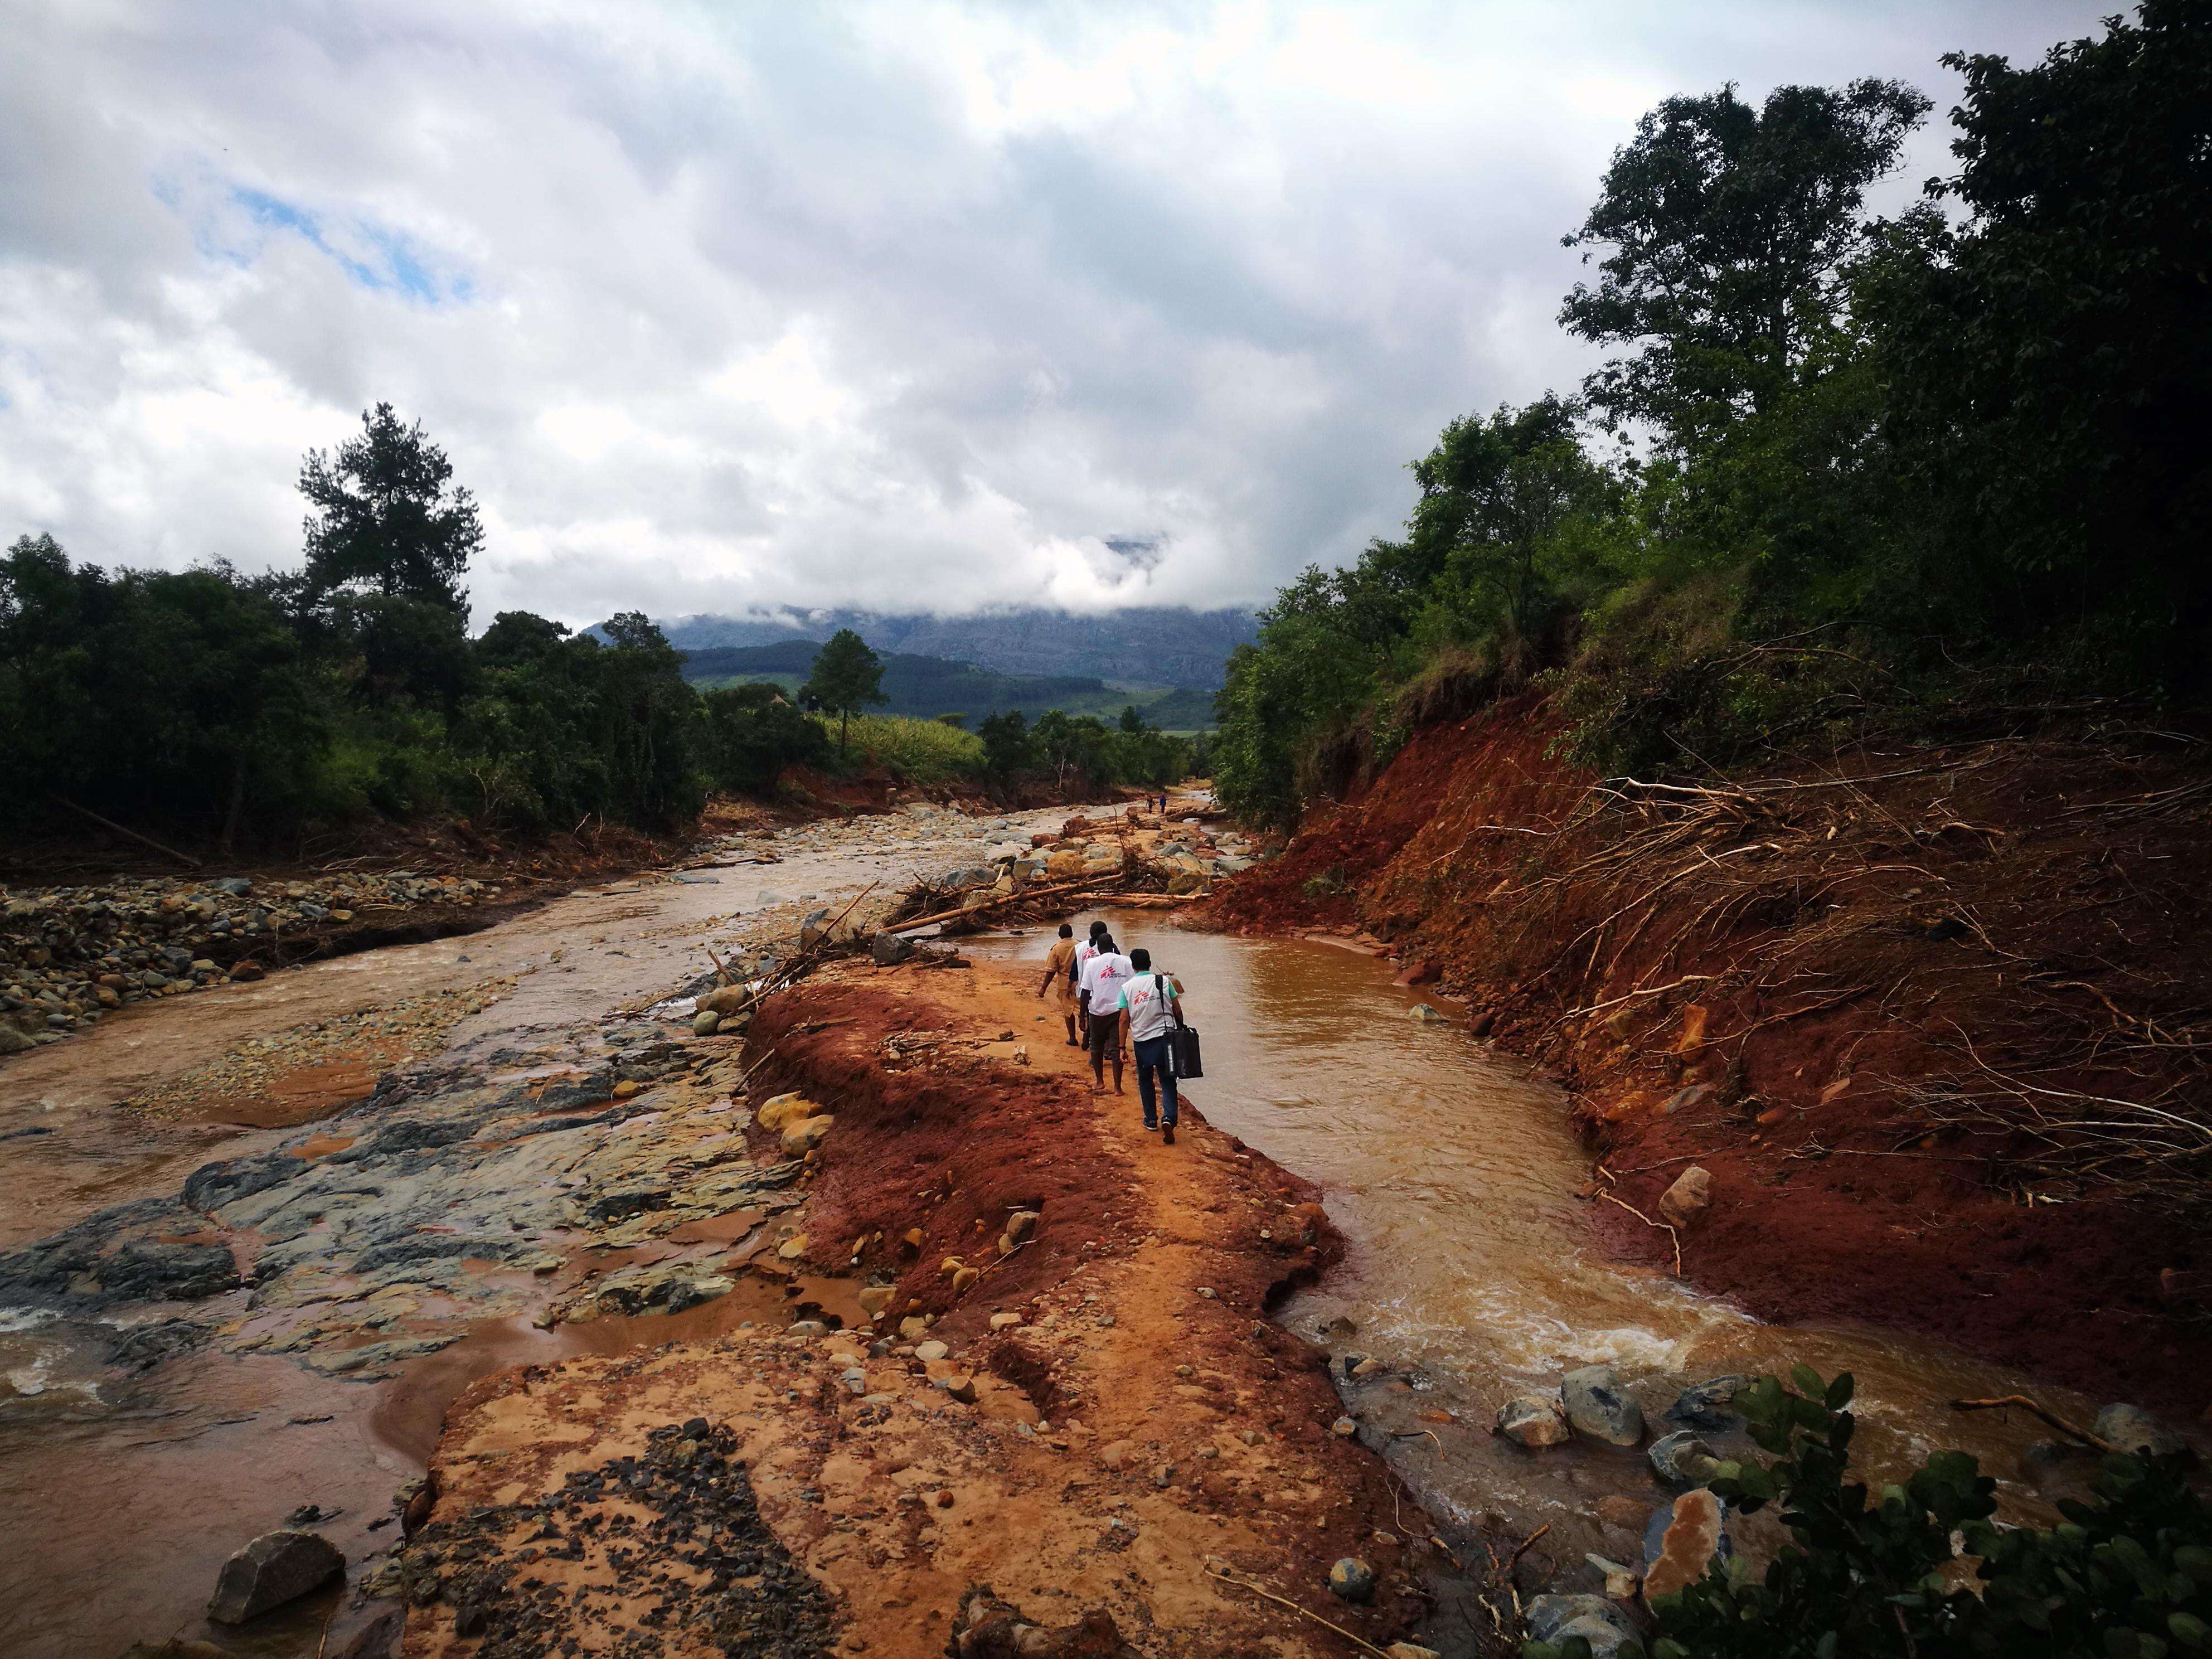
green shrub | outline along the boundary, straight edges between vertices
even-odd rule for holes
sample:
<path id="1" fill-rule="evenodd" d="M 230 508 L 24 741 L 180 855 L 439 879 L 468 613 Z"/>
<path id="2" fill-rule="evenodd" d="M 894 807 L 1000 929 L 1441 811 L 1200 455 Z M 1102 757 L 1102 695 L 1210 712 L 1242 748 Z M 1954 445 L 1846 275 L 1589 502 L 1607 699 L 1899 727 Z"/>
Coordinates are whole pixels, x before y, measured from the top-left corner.
<path id="1" fill-rule="evenodd" d="M 2107 1456 L 2092 1503 L 2062 1500 L 2058 1526 L 2008 1528 L 1993 1522 L 1995 1484 L 1966 1453 L 1937 1452 L 1905 1481 L 1875 1494 L 1850 1478 L 1852 1380 L 1847 1373 L 1829 1381 L 1799 1365 L 1788 1382 L 1766 1376 L 1737 1395 L 1734 1404 L 1773 1462 L 1723 1462 L 1710 1486 L 1733 1509 L 1746 1515 L 1777 1503 L 1793 1539 L 1757 1580 L 1739 1556 L 1653 1606 L 1660 1626 L 1651 1659 L 2150 1659 L 2212 1650 L 2212 1511 L 2182 1479 L 2182 1457 Z M 1576 1638 L 1562 1644 L 1526 1643 L 1522 1659 L 1588 1659 L 1587 1645 Z M 1973 1563 L 1972 1583 L 1959 1570 L 1962 1556 Z"/>

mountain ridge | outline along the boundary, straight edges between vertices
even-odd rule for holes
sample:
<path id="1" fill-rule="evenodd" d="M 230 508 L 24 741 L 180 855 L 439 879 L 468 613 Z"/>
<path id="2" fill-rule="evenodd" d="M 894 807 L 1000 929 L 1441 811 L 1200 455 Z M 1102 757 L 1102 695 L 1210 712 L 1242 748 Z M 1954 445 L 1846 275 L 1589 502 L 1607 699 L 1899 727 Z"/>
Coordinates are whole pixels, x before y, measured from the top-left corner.
<path id="1" fill-rule="evenodd" d="M 1088 615 L 1034 607 L 939 617 L 925 613 L 880 613 L 848 608 L 771 610 L 737 615 L 703 613 L 656 621 L 672 646 L 685 651 L 772 645 L 795 639 L 824 641 L 841 628 L 851 628 L 877 650 L 968 662 L 999 672 L 1019 675 L 1070 675 L 1140 684 L 1219 690 L 1229 652 L 1256 637 L 1259 624 L 1253 612 L 1231 607 L 1205 611 L 1186 607 L 1132 607 Z"/>

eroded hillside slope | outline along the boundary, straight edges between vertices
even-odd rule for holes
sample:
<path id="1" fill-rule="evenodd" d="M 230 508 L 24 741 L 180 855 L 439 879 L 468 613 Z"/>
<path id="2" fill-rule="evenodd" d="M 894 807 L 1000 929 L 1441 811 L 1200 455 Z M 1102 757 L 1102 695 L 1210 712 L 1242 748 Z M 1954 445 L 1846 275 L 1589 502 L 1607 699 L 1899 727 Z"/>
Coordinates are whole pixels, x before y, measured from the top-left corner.
<path id="1" fill-rule="evenodd" d="M 1228 928 L 1363 927 L 1389 941 L 1413 972 L 1469 1000 L 1476 1025 L 1564 1070 L 1600 1154 L 1591 1217 L 1617 1249 L 1672 1267 L 1678 1237 L 1684 1275 L 1766 1317 L 1860 1319 L 1914 1327 L 2068 1382 L 2196 1411 L 2211 1351 L 2193 1277 L 2212 1263 L 2199 1192 L 2212 1137 L 2205 1056 L 2212 1021 L 2203 954 L 2212 848 L 2212 769 L 2200 742 L 2153 730 L 2014 729 L 1917 744 L 1878 742 L 1749 777 L 1689 787 L 1578 775 L 1550 755 L 1558 725 L 1538 699 L 1526 699 L 1419 732 L 1363 796 L 1315 813 L 1285 856 L 1220 889 L 1212 919 Z M 1692 1164 L 1711 1174 L 1711 1206 L 1677 1236 L 1654 1225 L 1660 1194 Z"/>

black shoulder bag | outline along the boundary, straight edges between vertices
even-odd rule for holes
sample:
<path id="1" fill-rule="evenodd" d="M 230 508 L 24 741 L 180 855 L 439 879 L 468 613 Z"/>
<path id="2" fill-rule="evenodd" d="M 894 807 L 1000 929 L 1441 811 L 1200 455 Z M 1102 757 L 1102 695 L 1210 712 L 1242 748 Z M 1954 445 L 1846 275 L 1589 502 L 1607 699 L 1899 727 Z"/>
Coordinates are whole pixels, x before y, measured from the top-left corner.
<path id="1" fill-rule="evenodd" d="M 1200 1079 L 1204 1076 L 1199 1030 L 1183 1023 L 1180 1010 L 1180 998 L 1178 994 L 1167 998 L 1170 1017 L 1172 1022 L 1168 1033 L 1171 1068 L 1177 1079 Z M 1170 982 L 1172 976 L 1156 972 L 1156 976 Z M 1164 982 L 1161 994 L 1167 994 Z"/>

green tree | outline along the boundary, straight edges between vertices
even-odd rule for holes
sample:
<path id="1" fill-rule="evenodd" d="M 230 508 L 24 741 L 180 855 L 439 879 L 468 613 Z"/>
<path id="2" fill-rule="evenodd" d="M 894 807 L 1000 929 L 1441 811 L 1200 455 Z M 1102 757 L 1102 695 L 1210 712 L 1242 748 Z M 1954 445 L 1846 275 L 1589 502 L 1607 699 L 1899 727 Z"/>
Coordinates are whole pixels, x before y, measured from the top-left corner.
<path id="1" fill-rule="evenodd" d="M 774 684 L 753 684 L 709 691 L 703 697 L 706 718 L 705 757 L 708 775 L 721 788 L 758 794 L 771 790 L 785 767 L 819 760 L 827 751 L 827 739 L 818 722 L 804 714 Z"/>
<path id="2" fill-rule="evenodd" d="M 1002 783 L 1012 783 L 1030 763 L 1030 748 L 1027 720 L 1018 708 L 987 715 L 981 723 L 978 732 L 984 748 L 984 765 L 987 774 Z"/>
<path id="3" fill-rule="evenodd" d="M 1899 82 L 1862 79 L 1840 88 L 1778 87 L 1758 111 L 1739 100 L 1732 85 L 1710 95 L 1670 97 L 1640 119 L 1635 140 L 1615 152 L 1592 212 L 1565 246 L 1608 248 L 1595 289 L 1578 283 L 1565 301 L 1559 320 L 1571 332 L 1593 342 L 1638 348 L 1595 373 L 1585 384 L 1589 402 L 1611 422 L 1653 422 L 1681 443 L 1697 433 L 1773 405 L 1835 317 L 1845 266 L 1864 245 L 1864 189 L 1897 165 L 1905 141 L 1931 106 L 1924 95 Z"/>
<path id="4" fill-rule="evenodd" d="M 1899 225 L 1865 283 L 1890 395 L 1889 433 L 1931 533 L 1911 573 L 1914 593 L 1936 602 L 1953 625 L 1999 641 L 2084 640 L 2099 674 L 2201 687 L 2212 672 L 2212 563 L 2203 557 L 2203 526 L 2212 510 L 2212 10 L 2203 0 L 2147 0 L 2136 24 L 2113 17 L 2102 38 L 2067 42 L 2024 69 L 1996 57 L 1954 55 L 1943 60 L 1966 77 L 1956 176 L 1934 187 L 1971 216 L 1955 228 L 1931 210 Z"/>
<path id="5" fill-rule="evenodd" d="M 849 717 L 869 706 L 887 702 L 880 688 L 884 666 L 877 654 L 853 629 L 841 629 L 823 646 L 799 695 L 807 704 L 840 714 L 839 751 L 844 751 Z"/>
<path id="6" fill-rule="evenodd" d="M 453 468 L 443 451 L 428 439 L 419 422 L 404 426 L 388 403 L 362 415 L 362 433 L 331 453 L 309 451 L 298 483 L 312 509 L 305 521 L 307 585 L 318 599 L 343 591 L 430 602 L 458 611 L 466 609 L 461 579 L 484 540 L 475 502 L 468 489 L 452 486 Z"/>

